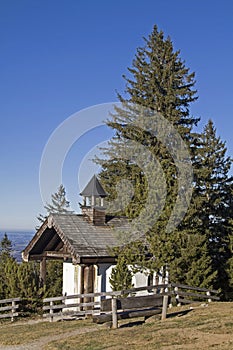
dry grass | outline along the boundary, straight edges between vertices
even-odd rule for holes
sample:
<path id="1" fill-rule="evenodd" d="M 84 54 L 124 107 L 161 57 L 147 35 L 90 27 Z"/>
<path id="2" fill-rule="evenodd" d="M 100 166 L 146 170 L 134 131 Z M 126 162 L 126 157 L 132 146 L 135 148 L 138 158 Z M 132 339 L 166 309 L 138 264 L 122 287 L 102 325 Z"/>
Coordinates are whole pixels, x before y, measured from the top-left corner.
<path id="1" fill-rule="evenodd" d="M 2 345 L 9 345 L 26 344 L 32 342 L 45 336 L 50 336 L 62 334 L 76 330 L 87 326 L 91 327 L 94 324 L 90 321 L 84 320 L 80 321 L 58 322 L 52 322 L 54 323 L 46 322 L 41 322 L 37 321 L 17 321 L 13 323 L 8 322 L 6 323 L 0 324 L 0 350 Z"/>
<path id="2" fill-rule="evenodd" d="M 45 350 L 105 350 L 109 349 L 120 350 L 126 349 L 133 350 L 187 350 L 191 349 L 200 350 L 233 350 L 233 303 L 213 303 L 206 307 L 196 307 L 192 310 L 188 310 L 190 307 L 172 308 L 169 312 L 170 316 L 163 323 L 159 320 L 153 320 L 152 322 L 140 324 L 139 319 L 131 320 L 127 324 L 125 321 L 120 323 L 120 328 L 116 330 L 107 329 L 103 326 L 95 326 L 89 320 L 81 321 L 59 322 L 50 323 L 48 322 L 33 324 L 17 324 L 0 326 L 0 345 L 9 344 L 29 343 L 38 338 L 38 348 Z M 56 339 L 55 335 L 61 335 L 60 340 L 50 341 Z M 51 336 L 46 342 L 41 340 L 45 337 Z M 80 330 L 89 332 L 82 334 L 78 334 Z M 69 332 L 76 332 L 75 335 Z"/>
<path id="3" fill-rule="evenodd" d="M 118 330 L 113 330 L 100 328 L 97 336 L 96 332 L 86 334 L 84 337 L 80 335 L 63 341 L 49 343 L 45 348 L 47 350 L 99 350 L 108 349 L 121 350 L 125 349 L 136 350 L 147 350 L 152 349 L 161 350 L 185 350 L 189 349 L 202 350 L 204 349 L 233 350 L 233 321 L 232 317 L 233 311 L 233 303 L 214 303 L 206 307 L 199 307 L 183 314 L 179 313 L 170 317 L 165 321 L 155 320 L 153 322 L 130 327 L 130 325 L 122 324 Z M 174 313 L 178 309 L 172 309 L 169 313 Z M 180 311 L 189 309 L 183 307 Z"/>

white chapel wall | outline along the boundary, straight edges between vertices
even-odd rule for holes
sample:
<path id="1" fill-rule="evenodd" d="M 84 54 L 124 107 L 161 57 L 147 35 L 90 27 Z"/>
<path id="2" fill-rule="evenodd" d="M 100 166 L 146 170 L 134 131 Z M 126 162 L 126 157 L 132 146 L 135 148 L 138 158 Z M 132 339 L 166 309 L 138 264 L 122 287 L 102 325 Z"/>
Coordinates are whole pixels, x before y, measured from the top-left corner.
<path id="1" fill-rule="evenodd" d="M 81 267 L 78 265 L 73 265 L 72 263 L 68 263 L 64 262 L 63 265 L 63 295 L 71 295 L 80 294 L 81 292 Z M 66 304 L 70 304 L 74 303 L 79 302 L 79 299 L 68 299 L 67 301 L 66 299 Z M 73 311 L 77 311 L 76 308 L 72 308 Z"/>

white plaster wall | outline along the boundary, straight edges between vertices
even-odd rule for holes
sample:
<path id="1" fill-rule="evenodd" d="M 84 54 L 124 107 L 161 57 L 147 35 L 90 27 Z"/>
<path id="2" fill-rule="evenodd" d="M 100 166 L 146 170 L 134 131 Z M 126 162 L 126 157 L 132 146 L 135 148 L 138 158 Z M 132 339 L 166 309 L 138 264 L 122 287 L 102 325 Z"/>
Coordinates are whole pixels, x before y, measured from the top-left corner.
<path id="1" fill-rule="evenodd" d="M 147 274 L 140 272 L 138 272 L 133 275 L 132 282 L 135 288 L 140 287 L 147 286 L 148 276 L 149 275 L 145 275 Z"/>
<path id="2" fill-rule="evenodd" d="M 75 267 L 73 264 L 64 262 L 66 263 L 63 263 L 63 295 L 70 295 L 74 294 L 74 279 Z"/>
<path id="3" fill-rule="evenodd" d="M 112 291 L 112 288 L 109 280 L 111 275 L 112 269 L 117 265 L 110 265 L 106 270 L 106 291 Z"/>
<path id="4" fill-rule="evenodd" d="M 109 278 L 111 274 L 112 265 L 108 263 L 104 263 L 102 264 L 97 264 L 99 265 L 95 266 L 96 272 L 95 277 L 96 275 L 95 286 L 95 292 L 101 292 L 112 291 L 112 289 L 109 282 Z M 95 300 L 96 301 L 100 299 L 100 297 L 96 297 Z"/>
<path id="5" fill-rule="evenodd" d="M 78 265 L 73 265 L 72 263 L 68 263 L 64 262 L 63 265 L 63 295 L 73 295 L 81 293 L 81 283 L 80 285 L 81 277 L 81 267 Z M 66 304 L 70 304 L 74 303 L 79 302 L 79 299 L 68 299 L 67 301 L 66 299 Z M 72 308 L 72 312 L 73 311 L 77 311 L 77 308 Z M 67 311 L 69 310 L 70 311 L 71 309 L 67 309 Z"/>
<path id="6" fill-rule="evenodd" d="M 150 272 L 146 270 L 143 272 L 138 272 L 133 275 L 132 280 L 132 285 L 133 283 L 134 288 L 147 286 L 148 284 L 148 272 Z M 140 291 L 136 293 L 138 294 L 136 295 L 144 295 L 149 293 L 146 291 Z"/>

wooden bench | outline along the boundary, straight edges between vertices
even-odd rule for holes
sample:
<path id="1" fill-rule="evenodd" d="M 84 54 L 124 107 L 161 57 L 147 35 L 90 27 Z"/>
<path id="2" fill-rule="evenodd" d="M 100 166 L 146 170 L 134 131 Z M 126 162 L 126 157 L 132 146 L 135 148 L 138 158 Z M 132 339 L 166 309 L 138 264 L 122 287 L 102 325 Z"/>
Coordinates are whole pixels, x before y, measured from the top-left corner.
<path id="1" fill-rule="evenodd" d="M 137 317 L 149 317 L 157 314 L 161 314 L 164 301 L 164 296 L 168 296 L 165 294 L 154 294 L 152 295 L 138 296 L 122 298 L 117 298 L 105 299 L 101 301 L 101 311 L 100 315 L 93 315 L 93 322 L 100 324 L 107 322 L 113 322 L 113 328 L 117 328 L 117 321 L 119 320 Z"/>

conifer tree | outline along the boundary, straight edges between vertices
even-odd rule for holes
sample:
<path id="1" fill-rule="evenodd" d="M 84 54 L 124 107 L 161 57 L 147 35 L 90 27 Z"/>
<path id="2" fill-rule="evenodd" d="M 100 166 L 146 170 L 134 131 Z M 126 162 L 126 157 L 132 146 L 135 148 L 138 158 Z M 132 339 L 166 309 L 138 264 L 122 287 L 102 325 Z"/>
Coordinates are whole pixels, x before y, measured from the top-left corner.
<path id="1" fill-rule="evenodd" d="M 4 259 L 4 257 L 11 257 L 12 255 L 12 243 L 10 239 L 8 237 L 6 233 L 5 233 L 3 238 L 2 239 L 0 243 L 0 253 L 1 259 Z"/>
<path id="2" fill-rule="evenodd" d="M 232 160 L 227 154 L 226 144 L 217 135 L 213 122 L 209 120 L 205 127 L 200 139 L 199 156 L 198 163 L 199 167 L 196 186 L 196 190 L 198 194 L 199 204 L 198 216 L 199 220 L 199 232 L 207 236 L 208 248 L 212 263 L 212 270 L 217 272 L 214 288 L 218 289 L 221 288 L 225 298 L 229 290 L 229 284 L 226 265 L 231 255 L 230 250 L 230 238 L 232 230 L 231 224 L 232 206 L 231 208 L 232 196 L 231 190 L 233 178 L 228 174 L 231 168 Z"/>
<path id="3" fill-rule="evenodd" d="M 67 202 L 66 196 L 66 192 L 65 188 L 62 184 L 58 187 L 58 191 L 51 195 L 51 203 L 47 203 L 44 207 L 46 209 L 47 213 L 47 215 L 39 214 L 40 215 L 36 218 L 39 220 L 40 224 L 42 224 L 48 215 L 54 213 L 58 213 L 63 214 L 72 213 L 72 211 L 70 209 L 70 204 L 68 200 Z M 40 227 L 36 227 L 37 230 Z"/>
<path id="4" fill-rule="evenodd" d="M 61 294 L 62 290 L 62 281 L 63 267 L 62 262 L 53 260 L 47 263 L 46 284 L 44 290 L 45 296 L 51 296 Z M 51 203 L 47 203 L 44 207 L 47 212 L 46 216 L 39 214 L 38 219 L 42 224 L 47 216 L 54 213 L 63 214 L 74 213 L 70 209 L 70 204 L 66 197 L 66 192 L 65 187 L 61 184 L 59 187 L 57 192 L 51 195 Z M 37 226 L 36 229 L 40 229 Z"/>
<path id="5" fill-rule="evenodd" d="M 121 213 L 134 220 L 146 204 L 146 199 L 149 195 L 148 178 L 140 167 L 133 163 L 132 157 L 126 160 L 122 155 L 124 151 L 130 153 L 129 147 L 131 139 L 137 144 L 146 146 L 159 162 L 165 177 L 167 193 L 164 208 L 154 226 L 146 232 L 145 250 L 135 254 L 135 247 L 141 246 L 138 242 L 124 245 L 125 257 L 128 262 L 132 261 L 132 256 L 138 257 L 147 251 L 147 261 L 141 259 L 142 266 L 155 270 L 168 263 L 170 269 L 170 279 L 174 281 L 209 287 L 221 288 L 226 292 L 229 286 L 226 270 L 231 271 L 230 251 L 229 246 L 231 225 L 229 221 L 232 198 L 230 191 L 232 180 L 228 175 L 231 164 L 230 158 L 226 156 L 226 146 L 216 135 L 216 130 L 210 120 L 201 136 L 193 131 L 193 126 L 197 125 L 198 119 L 190 116 L 189 105 L 196 100 L 194 73 L 190 73 L 179 56 L 179 51 L 174 52 L 170 38 L 165 39 L 162 31 L 155 26 L 144 47 L 138 49 L 131 68 L 129 68 L 130 78 L 124 76 L 126 83 L 125 96 L 117 95 L 123 107 L 116 107 L 115 112 L 106 124 L 115 130 L 115 136 L 109 143 L 109 147 L 103 150 L 105 157 L 97 160 L 102 166 L 101 179 L 112 199 L 116 198 L 115 185 L 123 178 L 128 178 L 134 185 L 134 195 L 131 202 Z M 182 222 L 169 233 L 165 230 L 174 206 L 178 194 L 178 185 L 179 177 L 173 157 L 169 152 L 169 146 L 173 145 L 175 141 L 172 134 L 165 145 L 147 130 L 138 127 L 138 109 L 133 109 L 132 104 L 160 113 L 174 127 L 185 142 L 189 149 L 189 153 L 193 163 L 193 194 L 191 202 Z M 154 207 L 150 206 L 146 210 L 156 213 L 156 203 L 153 203 Z M 144 155 L 140 155 L 140 149 L 135 147 L 135 152 L 140 160 Z M 159 178 L 155 187 L 160 188 L 163 180 Z M 154 196 L 161 199 L 161 194 L 157 191 Z M 176 148 L 179 152 L 179 145 L 175 144 Z"/>
<path id="6" fill-rule="evenodd" d="M 233 221 L 231 218 L 230 222 L 231 226 L 231 230 L 229 236 L 229 248 L 230 256 L 227 262 L 227 270 L 226 268 L 229 284 L 228 299 L 232 301 L 233 299 Z"/>
<path id="7" fill-rule="evenodd" d="M 176 258 L 171 260 L 169 267 L 170 276 L 170 280 L 176 282 L 184 284 L 193 286 L 197 286 L 205 288 L 214 288 L 214 281 L 216 280 L 217 272 L 212 270 L 212 261 L 209 253 L 207 237 L 199 232 L 196 227 L 192 227 L 191 220 L 190 222 L 191 228 L 183 231 L 180 228 L 180 231 L 177 230 L 177 243 Z"/>
<path id="8" fill-rule="evenodd" d="M 190 116 L 189 109 L 189 105 L 197 99 L 196 95 L 194 73 L 189 73 L 189 70 L 179 56 L 179 51 L 174 52 L 172 42 L 169 37 L 165 39 L 162 31 L 159 32 L 155 25 L 149 38 L 145 40 L 145 46 L 138 49 L 131 68 L 128 68 L 131 77 L 123 76 L 126 82 L 125 97 L 118 93 L 118 99 L 125 106 L 134 104 L 159 113 L 175 127 L 182 138 L 192 144 L 193 139 L 191 135 L 192 127 L 197 124 L 198 119 Z M 117 183 L 123 178 L 127 178 L 134 184 L 135 192 L 130 206 L 127 207 L 124 213 L 131 218 L 137 216 L 146 201 L 147 194 L 147 185 L 145 177 L 142 170 L 130 161 L 122 159 L 122 156 L 118 156 L 122 147 L 127 154 L 127 140 L 134 140 L 136 143 L 146 145 L 159 161 L 166 177 L 167 189 L 170 198 L 167 198 L 166 205 L 164 212 L 164 220 L 167 221 L 170 214 L 177 194 L 177 170 L 173 160 L 167 149 L 166 145 L 162 144 L 154 135 L 150 135 L 149 130 L 144 130 L 134 127 L 134 120 L 137 121 L 138 117 L 136 112 L 116 107 L 116 113 L 111 116 L 111 119 L 107 121 L 107 125 L 114 129 L 116 133 L 115 136 L 109 143 L 109 147 L 103 151 L 107 160 L 97 160 L 102 166 L 101 179 L 107 191 L 113 199 L 116 194 L 113 189 L 112 185 Z"/>
<path id="9" fill-rule="evenodd" d="M 147 199 L 151 194 L 148 185 L 148 178 L 140 167 L 134 164 L 132 159 L 126 160 L 121 156 L 124 151 L 127 155 L 129 141 L 133 141 L 137 144 L 146 147 L 157 160 L 161 167 L 165 179 L 166 189 L 166 194 L 164 199 L 161 187 L 162 179 L 157 175 L 156 190 L 153 195 L 156 201 L 146 208 L 152 217 L 156 215 L 157 205 L 156 200 L 164 200 L 165 204 L 156 223 L 151 228 L 145 221 L 146 241 L 146 248 L 148 255 L 147 267 L 159 271 L 162 265 L 170 264 L 181 255 L 181 247 L 177 246 L 177 232 L 166 232 L 166 228 L 178 195 L 178 188 L 179 176 L 176 165 L 172 156 L 169 152 L 169 147 L 179 148 L 178 144 L 174 146 L 175 139 L 170 134 L 167 140 L 167 145 L 160 141 L 150 130 L 137 127 L 138 116 L 137 111 L 131 108 L 132 105 L 141 106 L 146 110 L 160 113 L 167 122 L 171 124 L 186 143 L 189 148 L 191 159 L 193 155 L 193 149 L 196 137 L 192 130 L 199 120 L 190 115 L 190 104 L 197 99 L 195 85 L 194 73 L 190 73 L 181 58 L 179 51 L 174 51 L 172 42 L 170 38 L 165 38 L 163 32 L 158 30 L 155 25 L 152 32 L 145 41 L 145 46 L 138 49 L 132 64 L 132 68 L 128 68 L 131 77 L 124 76 L 126 83 L 125 95 L 118 94 L 118 99 L 122 104 L 122 108 L 116 107 L 115 112 L 107 122 L 107 125 L 115 130 L 115 135 L 109 143 L 109 147 L 103 150 L 104 158 L 96 160 L 102 167 L 101 178 L 106 190 L 110 195 L 110 201 L 116 197 L 113 187 L 123 178 L 128 178 L 134 185 L 134 195 L 130 204 L 121 213 L 132 219 L 139 216 L 141 211 L 147 204 Z M 142 159 L 144 155 L 136 148 L 137 158 Z M 135 250 L 135 244 L 131 241 L 130 247 Z M 127 256 L 131 254 L 127 246 Z"/>
<path id="10" fill-rule="evenodd" d="M 67 201 L 66 196 L 66 192 L 65 187 L 61 184 L 59 187 L 57 192 L 51 195 L 51 203 L 44 206 L 48 213 L 59 213 L 64 214 L 73 212 L 70 209 L 70 203 Z"/>
<path id="11" fill-rule="evenodd" d="M 19 296 L 24 300 L 25 300 L 24 311 L 31 312 L 36 312 L 42 305 L 42 299 L 45 294 L 45 288 L 41 287 L 40 285 L 39 268 L 39 264 L 35 262 L 22 262 L 18 267 L 17 277 L 18 281 Z"/>
<path id="12" fill-rule="evenodd" d="M 0 243 L 0 299 L 20 297 L 25 300 L 26 309 L 35 310 L 38 304 L 38 300 L 42 297 L 42 291 L 39 286 L 39 271 L 38 264 L 32 263 L 17 263 L 16 259 L 12 255 L 12 243 L 8 237 L 6 233 Z"/>
<path id="13" fill-rule="evenodd" d="M 56 260 L 52 260 L 47 262 L 46 271 L 46 275 L 45 294 L 43 294 L 47 297 L 51 297 L 62 294 L 62 288 L 63 268 L 63 261 Z"/>
<path id="14" fill-rule="evenodd" d="M 13 264 L 16 263 L 16 262 L 12 255 L 12 243 L 9 239 L 6 233 L 5 232 L 4 236 L 0 242 L 0 299 L 3 299 L 7 297 L 7 287 L 8 289 L 7 280 L 6 267 L 7 263 Z"/>
<path id="15" fill-rule="evenodd" d="M 16 259 L 12 255 L 12 244 L 6 233 L 0 243 L 0 299 L 19 297 L 22 298 L 23 308 L 21 311 L 33 312 L 38 311 L 42 304 L 42 298 L 45 296 L 52 296 L 61 294 L 62 288 L 62 262 L 58 261 L 49 261 L 47 265 L 47 279 L 45 287 L 40 287 L 40 278 L 39 265 L 37 262 L 17 263 Z"/>
<path id="16" fill-rule="evenodd" d="M 109 280 L 113 291 L 125 290 L 133 288 L 132 280 L 132 276 L 133 276 L 132 272 L 127 265 L 127 262 L 124 256 L 119 256 L 117 260 L 117 265 L 112 270 L 111 275 Z"/>

